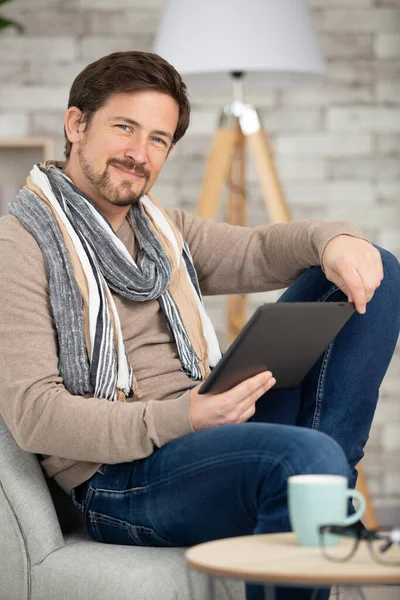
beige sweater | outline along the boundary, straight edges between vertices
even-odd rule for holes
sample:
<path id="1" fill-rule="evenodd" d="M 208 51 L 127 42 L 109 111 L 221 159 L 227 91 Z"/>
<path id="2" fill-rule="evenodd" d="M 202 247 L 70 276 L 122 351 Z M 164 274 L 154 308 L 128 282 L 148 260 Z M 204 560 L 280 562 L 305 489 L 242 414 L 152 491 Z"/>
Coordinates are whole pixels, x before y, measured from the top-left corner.
<path id="1" fill-rule="evenodd" d="M 42 467 L 67 492 L 93 475 L 102 463 L 119 463 L 146 457 L 163 444 L 193 431 L 189 413 L 189 391 L 195 384 L 182 370 L 176 347 L 157 301 L 133 302 L 113 293 L 129 358 L 145 396 L 140 400 L 124 403 L 71 395 L 65 388 L 58 371 L 57 339 L 50 304 L 46 266 L 40 249 L 33 237 L 14 216 L 0 217 L 0 412 L 17 442 L 25 450 L 40 455 Z M 349 222 L 301 221 L 251 228 L 244 228 L 202 219 L 181 210 L 168 211 L 190 247 L 203 295 L 257 292 L 288 287 L 308 266 L 321 264 L 322 253 L 328 241 L 340 233 L 363 237 Z M 116 234 L 135 257 L 135 238 L 126 220 Z"/>

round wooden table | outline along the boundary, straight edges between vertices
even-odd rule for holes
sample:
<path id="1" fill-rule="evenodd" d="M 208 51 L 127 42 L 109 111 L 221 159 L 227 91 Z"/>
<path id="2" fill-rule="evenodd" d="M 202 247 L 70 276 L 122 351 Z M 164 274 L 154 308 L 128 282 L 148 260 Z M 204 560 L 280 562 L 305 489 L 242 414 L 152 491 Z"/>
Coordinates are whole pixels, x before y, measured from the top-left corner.
<path id="1" fill-rule="evenodd" d="M 303 586 L 317 588 L 335 585 L 356 587 L 371 585 L 400 585 L 400 566 L 383 565 L 374 561 L 365 542 L 361 542 L 355 555 L 348 561 L 339 563 L 326 560 L 321 554 L 320 548 L 300 547 L 293 532 L 280 534 L 266 534 L 223 539 L 196 545 L 187 550 L 185 555 L 189 566 L 210 575 L 210 596 L 213 590 L 212 577 L 221 576 L 265 583 L 267 597 L 274 597 L 274 585 Z M 391 547 L 388 552 L 398 553 L 400 558 L 400 547 Z M 343 539 L 344 544 L 351 541 Z"/>

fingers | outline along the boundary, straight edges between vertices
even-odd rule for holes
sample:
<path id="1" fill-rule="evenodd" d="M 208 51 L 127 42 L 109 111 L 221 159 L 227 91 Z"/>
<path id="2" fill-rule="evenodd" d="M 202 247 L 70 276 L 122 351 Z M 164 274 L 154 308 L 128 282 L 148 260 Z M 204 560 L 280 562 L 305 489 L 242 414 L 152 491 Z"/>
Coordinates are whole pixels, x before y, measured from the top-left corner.
<path id="1" fill-rule="evenodd" d="M 240 416 L 237 422 L 239 423 L 243 423 L 248 421 L 255 413 L 256 409 L 256 404 L 254 403 L 244 411 Z"/>
<path id="2" fill-rule="evenodd" d="M 362 280 L 359 273 L 355 267 L 348 267 L 342 275 L 345 282 L 345 286 L 349 293 L 349 297 L 351 297 L 354 303 L 357 310 L 360 314 L 364 314 L 366 311 L 367 296 L 363 281 Z"/>
<path id="3" fill-rule="evenodd" d="M 376 290 L 379 286 L 384 276 L 382 262 L 380 254 L 377 249 L 372 247 L 369 252 L 364 254 L 362 263 L 357 266 L 347 264 L 343 260 L 338 271 L 342 284 L 338 286 L 347 294 L 349 302 L 354 302 L 357 310 L 360 314 L 366 313 L 366 305 L 372 298 Z"/>
<path id="4" fill-rule="evenodd" d="M 190 409 L 190 416 L 193 428 L 196 431 L 226 424 L 231 424 L 240 423 L 249 419 L 254 414 L 256 401 L 277 382 L 272 376 L 271 372 L 263 372 L 255 376 L 244 381 L 228 391 L 218 394 L 214 394 L 210 393 L 200 397 L 197 391 L 200 384 L 192 388 L 189 393 Z"/>
<path id="5" fill-rule="evenodd" d="M 242 399 L 244 400 L 239 401 L 238 405 L 239 409 L 246 410 L 247 407 L 254 405 L 257 400 L 265 393 L 274 386 L 276 382 L 275 378 L 271 377 L 268 381 L 264 383 L 259 387 L 247 396 Z"/>
<path id="6" fill-rule="evenodd" d="M 255 392 L 238 404 L 238 408 L 243 411 L 238 420 L 238 422 L 245 422 L 254 415 L 256 408 L 256 403 L 259 398 L 275 385 L 276 381 L 274 377 L 270 377 L 269 380 L 256 390 Z"/>
<path id="7" fill-rule="evenodd" d="M 242 382 L 224 394 L 229 394 L 233 401 L 238 402 L 248 399 L 256 399 L 271 387 L 276 381 L 269 370 L 261 373 Z"/>
<path id="8" fill-rule="evenodd" d="M 271 372 L 264 372 L 246 380 L 226 392 L 219 394 L 220 403 L 219 405 L 220 415 L 224 423 L 240 423 L 248 420 L 255 411 L 255 402 L 277 382 L 272 376 Z"/>

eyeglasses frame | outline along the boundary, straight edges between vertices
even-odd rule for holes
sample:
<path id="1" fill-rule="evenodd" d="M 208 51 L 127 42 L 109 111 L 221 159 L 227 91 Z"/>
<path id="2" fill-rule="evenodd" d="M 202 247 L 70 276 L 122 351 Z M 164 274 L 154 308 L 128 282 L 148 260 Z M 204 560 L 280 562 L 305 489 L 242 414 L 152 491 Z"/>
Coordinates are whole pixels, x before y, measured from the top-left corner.
<path id="1" fill-rule="evenodd" d="M 377 540 L 382 540 L 386 542 L 380 549 L 381 554 L 385 552 L 394 544 L 400 544 L 400 528 L 393 528 L 389 535 L 382 534 L 380 529 L 367 529 L 359 521 L 351 525 L 326 524 L 319 527 L 320 545 L 323 554 L 326 559 L 335 562 L 345 562 L 351 559 L 355 554 L 358 549 L 361 540 L 367 541 L 369 551 L 373 559 L 380 564 L 389 565 L 391 564 L 380 559 L 377 554 L 373 551 L 371 542 Z M 356 542 L 352 551 L 346 558 L 334 558 L 325 552 L 325 547 L 323 544 L 322 537 L 324 533 L 328 533 L 333 534 L 356 538 Z M 400 564 L 400 561 L 394 565 Z"/>

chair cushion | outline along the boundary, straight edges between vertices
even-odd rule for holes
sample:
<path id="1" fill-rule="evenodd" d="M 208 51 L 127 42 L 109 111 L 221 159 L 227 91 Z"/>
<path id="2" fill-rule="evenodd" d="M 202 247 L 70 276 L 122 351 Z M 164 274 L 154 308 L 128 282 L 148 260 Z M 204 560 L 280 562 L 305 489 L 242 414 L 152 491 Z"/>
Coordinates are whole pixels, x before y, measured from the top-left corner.
<path id="1" fill-rule="evenodd" d="M 111 600 L 189 600 L 209 600 L 206 575 L 188 569 L 184 556 L 185 548 L 156 548 L 101 544 L 91 540 L 84 531 L 64 536 L 66 545 L 46 558 L 40 565 L 36 565 L 32 570 L 31 600 Z M 244 600 L 244 585 L 240 582 L 218 581 L 217 600 Z"/>

